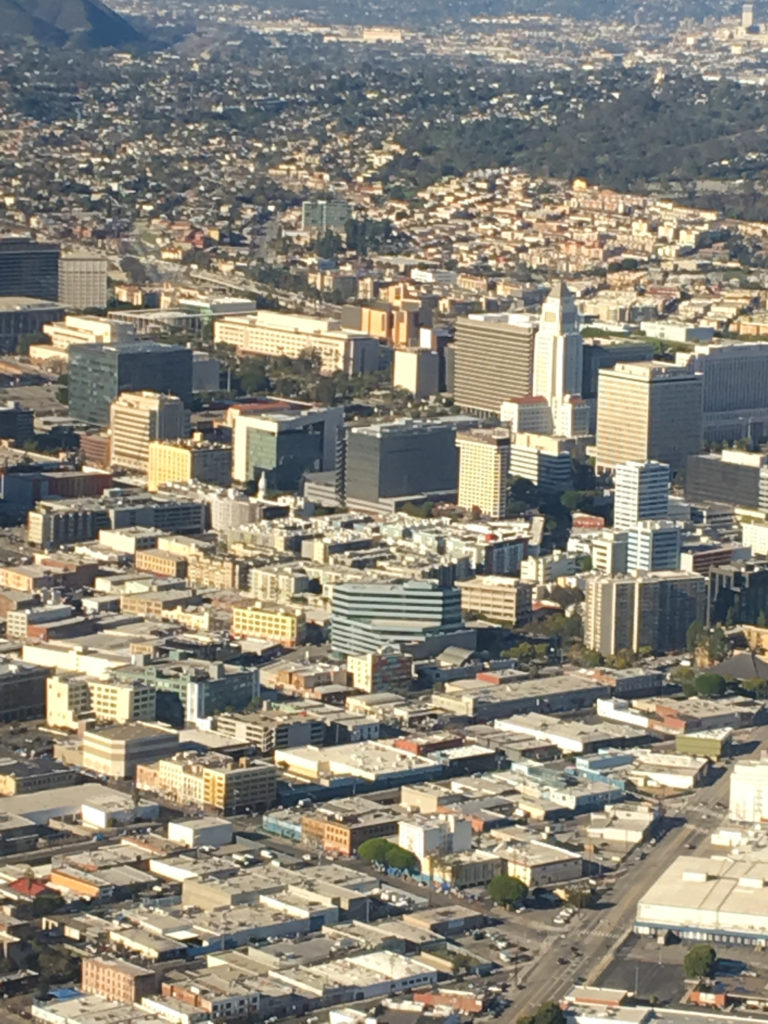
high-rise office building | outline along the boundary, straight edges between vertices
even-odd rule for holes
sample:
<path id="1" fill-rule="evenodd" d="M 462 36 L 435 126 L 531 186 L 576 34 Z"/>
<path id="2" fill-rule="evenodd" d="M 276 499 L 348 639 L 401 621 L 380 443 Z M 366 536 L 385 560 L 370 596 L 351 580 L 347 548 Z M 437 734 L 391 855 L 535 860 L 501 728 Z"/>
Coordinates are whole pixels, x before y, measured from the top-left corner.
<path id="1" fill-rule="evenodd" d="M 390 645 L 422 641 L 454 632 L 462 629 L 461 598 L 460 591 L 455 588 L 441 588 L 432 581 L 410 580 L 405 582 L 344 583 L 334 586 L 331 619 L 331 645 L 334 652 L 345 655 L 379 651 Z"/>
<path id="2" fill-rule="evenodd" d="M 455 339 L 453 345 L 453 391 L 456 403 L 464 410 L 485 417 L 499 415 L 502 402 L 532 394 L 533 357 L 536 322 L 534 318 L 524 314 L 488 314 L 471 316 L 457 320 Z"/>
<path id="3" fill-rule="evenodd" d="M 267 489 L 283 491 L 298 491 L 305 473 L 328 472 L 341 468 L 344 420 L 342 407 L 289 410 L 250 415 L 242 413 L 234 420 L 233 439 L 233 479 L 238 483 L 260 482 L 263 473 Z"/>
<path id="4" fill-rule="evenodd" d="M 176 440 L 155 440 L 148 445 L 147 490 L 153 491 L 168 483 L 187 483 L 195 481 L 221 487 L 229 487 L 232 479 L 232 445 L 203 440 L 201 435 L 197 434 L 190 438 L 180 438 Z"/>
<path id="5" fill-rule="evenodd" d="M 58 244 L 40 243 L 24 237 L 0 237 L 0 296 L 21 296 L 45 299 L 55 302 L 59 301 L 58 287 L 60 250 Z"/>
<path id="6" fill-rule="evenodd" d="M 654 354 L 653 344 L 649 341 L 619 337 L 613 338 L 593 337 L 583 339 L 582 356 L 583 371 L 582 376 L 582 396 L 586 399 L 597 399 L 598 376 L 599 370 L 612 368 L 618 363 L 650 362 Z"/>
<path id="7" fill-rule="evenodd" d="M 191 394 L 192 370 L 192 351 L 184 347 L 145 341 L 125 344 L 88 344 L 72 346 L 69 359 L 69 407 L 71 416 L 86 423 L 101 426 L 108 426 L 111 402 L 122 392 L 150 390 L 172 394 L 187 402 Z"/>
<path id="8" fill-rule="evenodd" d="M 452 416 L 429 420 L 404 419 L 349 428 L 347 432 L 344 481 L 347 504 L 353 508 L 372 511 L 395 510 L 407 501 L 440 500 L 455 501 L 458 490 L 458 453 L 456 447 L 456 432 L 474 427 L 477 421 L 469 416 Z"/>
<path id="9" fill-rule="evenodd" d="M 637 523 L 627 531 L 627 570 L 657 571 L 679 569 L 682 544 L 682 529 L 674 522 L 662 520 L 645 520 Z"/>
<path id="10" fill-rule="evenodd" d="M 82 310 L 93 308 L 104 309 L 107 305 L 107 282 L 108 262 L 106 257 L 87 252 L 73 253 L 62 254 L 59 266 L 59 300 L 67 309 Z"/>
<path id="11" fill-rule="evenodd" d="M 572 461 L 569 443 L 562 438 L 526 433 L 517 433 L 511 443 L 509 471 L 512 476 L 528 480 L 544 492 L 556 494 L 569 489 L 572 482 Z"/>
<path id="12" fill-rule="evenodd" d="M 702 406 L 704 440 L 715 441 L 764 438 L 768 436 L 768 341 L 745 342 L 724 342 L 696 345 L 692 352 L 678 352 L 675 363 L 701 375 L 703 391 Z"/>
<path id="13" fill-rule="evenodd" d="M 652 573 L 640 572 L 630 576 L 605 576 L 596 574 L 587 578 L 584 632 L 586 646 L 606 656 L 614 655 L 622 650 L 636 651 L 643 647 L 659 652 L 684 649 L 687 631 L 694 621 L 702 621 L 706 605 L 706 580 L 697 573 L 678 571 L 664 571 Z"/>
<path id="14" fill-rule="evenodd" d="M 597 421 L 596 464 L 600 469 L 611 469 L 620 463 L 658 461 L 668 463 L 673 473 L 684 468 L 687 457 L 698 452 L 702 442 L 702 381 L 691 370 L 665 363 L 647 363 L 621 364 L 599 372 Z"/>
<path id="15" fill-rule="evenodd" d="M 752 32 L 755 26 L 754 15 L 754 3 L 744 3 L 742 7 L 741 18 L 741 27 L 744 32 Z"/>
<path id="16" fill-rule="evenodd" d="M 765 453 L 742 451 L 738 449 L 725 449 L 721 452 L 692 455 L 687 458 L 684 487 L 686 500 L 695 503 L 727 503 L 746 509 L 757 509 L 768 512 L 768 491 L 761 502 L 761 481 L 768 485 L 768 470 Z"/>
<path id="17" fill-rule="evenodd" d="M 628 462 L 619 464 L 615 469 L 614 514 L 614 527 L 621 530 L 634 527 L 639 521 L 664 519 L 668 515 L 670 473 L 669 466 L 661 462 L 650 461 L 646 462 Z"/>
<path id="18" fill-rule="evenodd" d="M 189 415 L 183 403 L 178 397 L 150 391 L 123 392 L 112 402 L 110 410 L 111 452 L 111 463 L 113 467 L 136 470 L 143 473 L 147 472 L 150 442 L 185 437 L 189 431 Z"/>
<path id="19" fill-rule="evenodd" d="M 582 352 L 583 344 L 578 322 L 578 314 L 573 295 L 562 282 L 558 282 L 551 290 L 543 306 L 534 345 L 533 394 L 544 397 L 553 409 L 568 396 L 581 396 L 583 367 Z"/>
<path id="20" fill-rule="evenodd" d="M 456 445 L 459 450 L 459 478 L 458 505 L 467 510 L 478 509 L 482 515 L 499 518 L 506 514 L 506 506 L 510 460 L 510 436 L 508 430 L 501 428 L 464 430 L 456 435 Z"/>

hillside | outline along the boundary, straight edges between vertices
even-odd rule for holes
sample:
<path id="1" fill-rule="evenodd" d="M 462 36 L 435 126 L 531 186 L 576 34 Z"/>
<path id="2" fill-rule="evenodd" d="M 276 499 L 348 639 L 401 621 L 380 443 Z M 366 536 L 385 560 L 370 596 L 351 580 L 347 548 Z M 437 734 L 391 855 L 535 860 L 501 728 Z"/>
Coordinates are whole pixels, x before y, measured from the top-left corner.
<path id="1" fill-rule="evenodd" d="M 138 32 L 124 19 L 98 0 L 0 0 L 0 20 L 4 35 L 30 37 L 44 43 L 63 45 L 69 43 L 87 46 L 118 46 L 137 41 L 140 37 Z"/>

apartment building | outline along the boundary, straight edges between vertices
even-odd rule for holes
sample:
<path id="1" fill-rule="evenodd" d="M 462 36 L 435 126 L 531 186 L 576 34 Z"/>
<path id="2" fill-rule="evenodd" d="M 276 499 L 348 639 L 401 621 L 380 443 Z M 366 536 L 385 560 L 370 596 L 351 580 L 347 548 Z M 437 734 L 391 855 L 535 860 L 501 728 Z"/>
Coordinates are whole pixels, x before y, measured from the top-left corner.
<path id="1" fill-rule="evenodd" d="M 123 724 L 138 721 L 154 721 L 156 717 L 156 695 L 154 689 L 140 682 L 114 679 L 99 679 L 84 675 L 53 674 L 49 677 L 46 684 L 46 721 L 49 727 L 76 730 L 79 722 L 85 719 Z"/>

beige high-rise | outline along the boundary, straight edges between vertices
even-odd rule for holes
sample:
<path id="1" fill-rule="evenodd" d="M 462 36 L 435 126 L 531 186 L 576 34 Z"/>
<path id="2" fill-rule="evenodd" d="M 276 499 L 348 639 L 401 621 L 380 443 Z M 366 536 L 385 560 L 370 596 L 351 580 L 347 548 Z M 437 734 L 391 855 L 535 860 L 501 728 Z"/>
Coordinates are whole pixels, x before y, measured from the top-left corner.
<path id="1" fill-rule="evenodd" d="M 606 656 L 613 655 L 622 650 L 636 651 L 645 646 L 660 653 L 685 647 L 687 630 L 694 621 L 703 619 L 706 600 L 706 580 L 696 572 L 671 571 L 637 572 L 631 575 L 611 576 L 597 574 L 587 577 L 584 630 L 585 646 Z"/>
<path id="2" fill-rule="evenodd" d="M 459 471 L 458 506 L 468 510 L 477 508 L 482 515 L 492 517 L 503 517 L 506 513 L 506 506 L 510 460 L 510 438 L 508 430 L 500 428 L 460 431 L 456 436 L 456 445 L 459 450 Z"/>
<path id="3" fill-rule="evenodd" d="M 113 466 L 137 470 L 143 473 L 147 471 L 149 445 L 151 441 L 184 437 L 188 434 L 189 424 L 188 415 L 183 403 L 178 397 L 150 391 L 124 392 L 112 402 L 110 412 L 111 446 L 111 462 Z"/>
<path id="4" fill-rule="evenodd" d="M 674 473 L 684 467 L 686 458 L 700 450 L 702 442 L 702 380 L 687 368 L 659 362 L 644 363 L 620 363 L 612 368 L 600 370 L 598 380 L 596 463 L 598 468 L 611 469 L 623 462 L 645 462 L 653 460 L 667 463 Z"/>

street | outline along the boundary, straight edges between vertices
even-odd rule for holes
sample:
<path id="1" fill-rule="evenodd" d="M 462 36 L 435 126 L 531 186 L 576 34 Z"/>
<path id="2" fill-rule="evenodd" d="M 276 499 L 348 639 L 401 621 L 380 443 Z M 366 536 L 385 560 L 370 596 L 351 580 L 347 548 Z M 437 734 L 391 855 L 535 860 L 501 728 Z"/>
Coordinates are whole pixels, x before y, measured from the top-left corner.
<path id="1" fill-rule="evenodd" d="M 646 845 L 646 859 L 635 861 L 627 871 L 613 876 L 613 904 L 603 904 L 596 910 L 582 910 L 576 915 L 567 931 L 547 938 L 541 946 L 531 969 L 521 980 L 526 986 L 500 1018 L 504 1022 L 514 1021 L 520 1015 L 534 1011 L 542 1002 L 560 999 L 580 978 L 587 984 L 595 984 L 608 967 L 617 951 L 633 928 L 637 902 L 650 885 L 690 845 L 697 846 L 713 831 L 716 821 L 723 815 L 714 808 L 717 803 L 728 803 L 729 772 L 724 772 L 709 786 L 697 790 L 683 802 L 692 805 L 686 811 L 688 821 L 677 826 L 654 846 Z M 577 957 L 566 952 L 573 945 L 581 955 Z M 562 966 L 556 961 L 565 958 L 570 961 Z M 760 732 L 763 737 L 767 732 L 764 726 Z"/>

